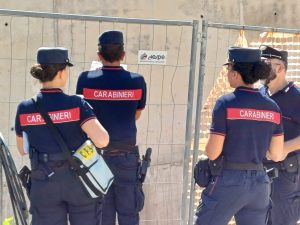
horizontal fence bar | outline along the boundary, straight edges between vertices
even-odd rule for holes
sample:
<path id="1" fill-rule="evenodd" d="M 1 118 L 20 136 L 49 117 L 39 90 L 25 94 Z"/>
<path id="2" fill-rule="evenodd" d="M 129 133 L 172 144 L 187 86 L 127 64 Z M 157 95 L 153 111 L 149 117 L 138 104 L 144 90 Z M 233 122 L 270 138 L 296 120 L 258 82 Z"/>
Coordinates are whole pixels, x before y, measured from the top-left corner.
<path id="1" fill-rule="evenodd" d="M 168 25 L 179 26 L 193 26 L 193 21 L 189 21 L 169 20 L 147 19 L 129 18 L 99 16 L 84 15 L 72 14 L 54 13 L 44 12 L 24 11 L 18 10 L 0 9 L 0 14 L 10 16 L 15 15 L 13 16 L 30 17 L 47 18 L 56 19 L 77 20 L 93 21 L 112 22 L 123 23 L 144 24 Z"/>
<path id="2" fill-rule="evenodd" d="M 267 32 L 276 32 L 285 33 L 300 34 L 300 29 L 295 29 L 281 28 L 267 27 L 259 26 L 245 25 L 231 24 L 217 23 L 211 22 L 207 22 L 208 27 L 219 28 L 227 29 L 244 30 L 249 30 Z"/>

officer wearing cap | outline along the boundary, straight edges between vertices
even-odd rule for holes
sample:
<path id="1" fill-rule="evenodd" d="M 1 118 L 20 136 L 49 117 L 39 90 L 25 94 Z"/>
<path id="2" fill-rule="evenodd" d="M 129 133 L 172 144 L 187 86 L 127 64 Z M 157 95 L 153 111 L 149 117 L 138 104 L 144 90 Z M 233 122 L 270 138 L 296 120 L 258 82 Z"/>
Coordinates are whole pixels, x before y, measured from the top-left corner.
<path id="1" fill-rule="evenodd" d="M 62 151 L 36 107 L 32 99 L 22 101 L 18 106 L 15 120 L 16 140 L 18 150 L 23 156 L 28 150 L 32 168 L 30 197 L 32 218 L 32 225 L 65 225 L 69 222 L 72 225 L 99 225 L 101 218 L 101 201 L 98 199 L 93 199 L 89 197 L 77 176 L 72 170 Z M 103 147 L 107 145 L 109 141 L 109 137 L 107 132 L 99 122 L 88 103 L 78 96 L 70 96 L 64 93 L 61 88 L 65 87 L 69 74 L 69 67 L 74 65 L 69 62 L 68 53 L 67 48 L 47 48 L 43 47 L 38 49 L 37 56 L 37 64 L 31 67 L 30 74 L 41 82 L 42 88 L 35 98 L 43 105 L 44 110 L 48 112 L 53 122 L 60 132 L 69 149 L 73 152 L 85 142 L 88 136 L 97 147 Z"/>
<path id="2" fill-rule="evenodd" d="M 122 31 L 106 31 L 99 36 L 98 55 L 103 67 L 99 70 L 83 72 L 79 77 L 77 85 L 77 94 L 83 94 L 84 97 L 92 106 L 98 119 L 103 125 L 110 135 L 110 141 L 109 145 L 104 152 L 104 157 L 115 177 L 114 182 L 104 199 L 102 225 L 112 225 L 116 224 L 116 215 L 118 216 L 118 225 L 135 225 L 139 224 L 139 212 L 143 208 L 144 200 L 144 196 L 141 183 L 138 178 L 139 154 L 136 144 L 136 132 L 137 134 L 136 122 L 145 106 L 146 102 L 146 84 L 144 78 L 139 74 L 127 71 L 120 66 L 120 62 L 125 56 Z"/>
<path id="3" fill-rule="evenodd" d="M 211 165 L 213 175 L 211 181 L 202 193 L 201 201 L 196 213 L 196 225 L 223 225 L 228 224 L 229 220 L 234 216 L 237 225 L 263 225 L 265 224 L 269 207 L 270 181 L 262 165 L 262 161 L 265 156 L 275 161 L 281 160 L 283 145 L 283 134 L 281 120 L 281 114 L 279 108 L 274 101 L 268 98 L 256 89 L 253 84 L 260 79 L 266 78 L 269 74 L 270 68 L 267 64 L 260 61 L 261 54 L 259 49 L 243 48 L 237 48 L 233 47 L 229 49 L 229 62 L 225 64 L 228 68 L 227 76 L 230 85 L 235 91 L 219 98 L 216 103 L 213 112 L 210 134 L 206 148 L 207 157 L 211 160 L 216 160 Z"/>
<path id="4" fill-rule="evenodd" d="M 299 108 L 300 102 L 300 89 L 292 82 L 287 81 L 286 76 L 288 61 L 287 59 L 288 55 L 287 51 L 277 49 L 267 46 L 261 46 L 262 56 L 272 67 L 272 71 L 266 80 L 265 85 L 261 90 L 277 103 L 282 112 L 282 116 L 284 132 L 284 160 L 280 162 L 276 162 L 266 161 L 265 164 L 268 168 L 275 167 L 279 169 L 279 176 L 274 181 L 272 185 L 273 189 L 271 197 L 273 205 L 270 217 L 269 224 L 276 225 L 295 225 L 300 218 L 300 145 L 300 112 Z"/>

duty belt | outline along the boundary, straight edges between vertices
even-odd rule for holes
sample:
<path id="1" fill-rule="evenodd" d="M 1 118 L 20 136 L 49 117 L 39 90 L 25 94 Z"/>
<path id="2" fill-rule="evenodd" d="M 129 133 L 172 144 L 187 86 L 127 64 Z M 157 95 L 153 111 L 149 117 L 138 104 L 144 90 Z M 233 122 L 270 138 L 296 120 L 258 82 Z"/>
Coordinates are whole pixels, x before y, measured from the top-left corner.
<path id="1" fill-rule="evenodd" d="M 47 153 L 38 152 L 36 149 L 32 148 L 30 148 L 29 151 L 29 157 L 31 160 L 42 161 L 40 162 L 57 161 L 66 160 L 66 158 L 63 152 Z"/>
<path id="2" fill-rule="evenodd" d="M 60 167 L 66 163 L 67 162 L 65 157 L 63 153 L 62 152 L 52 153 L 42 153 L 37 151 L 33 148 L 31 148 L 29 152 L 30 162 L 31 160 L 31 165 L 32 169 L 34 169 L 38 168 L 38 165 L 41 164 L 47 177 L 52 177 L 55 173 L 53 169 L 55 167 Z"/>
<path id="3" fill-rule="evenodd" d="M 259 164 L 249 162 L 247 163 L 236 163 L 225 161 L 224 163 L 224 167 L 223 167 L 224 169 L 233 170 L 264 170 L 263 164 L 261 163 L 257 163 Z"/>
<path id="4" fill-rule="evenodd" d="M 61 152 L 57 152 L 59 153 L 37 153 L 38 155 L 38 160 L 43 162 L 58 161 L 66 160 L 66 159 L 65 155 Z"/>
<path id="5" fill-rule="evenodd" d="M 129 154 L 136 154 L 138 155 L 139 153 L 138 146 L 132 146 L 132 148 L 130 149 L 122 149 L 112 148 L 108 147 L 108 148 L 99 149 L 97 150 L 101 152 L 101 154 L 109 156 L 117 156 Z"/>

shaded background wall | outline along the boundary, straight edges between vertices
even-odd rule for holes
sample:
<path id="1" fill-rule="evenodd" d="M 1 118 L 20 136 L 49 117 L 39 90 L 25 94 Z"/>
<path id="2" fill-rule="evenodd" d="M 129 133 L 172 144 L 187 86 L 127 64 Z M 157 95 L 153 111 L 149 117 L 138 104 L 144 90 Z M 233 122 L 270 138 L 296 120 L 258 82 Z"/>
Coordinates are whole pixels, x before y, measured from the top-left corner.
<path id="1" fill-rule="evenodd" d="M 300 3 L 296 0 L 266 0 L 262 1 L 256 0 L 251 1 L 245 0 L 155 0 L 130 0 L 126 1 L 122 0 L 66 0 L 45 0 L 41 1 L 35 0 L 0 0 L 0 7 L 3 8 L 23 10 L 42 11 L 52 12 L 84 14 L 108 16 L 133 17 L 146 18 L 171 19 L 200 19 L 202 15 L 206 19 L 216 22 L 237 23 L 243 23 L 251 25 L 264 25 L 280 27 L 295 28 L 300 26 L 300 19 L 297 15 L 300 9 Z"/>

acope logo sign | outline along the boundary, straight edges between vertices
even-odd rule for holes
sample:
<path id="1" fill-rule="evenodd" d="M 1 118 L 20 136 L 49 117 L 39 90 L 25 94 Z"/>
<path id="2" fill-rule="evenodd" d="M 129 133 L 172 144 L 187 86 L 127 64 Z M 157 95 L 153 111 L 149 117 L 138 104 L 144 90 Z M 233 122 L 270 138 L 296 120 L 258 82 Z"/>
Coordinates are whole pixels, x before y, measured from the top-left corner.
<path id="1" fill-rule="evenodd" d="M 163 60 L 165 59 L 165 55 L 149 55 L 149 56 L 145 53 L 143 53 L 140 57 L 141 60 Z"/>
<path id="2" fill-rule="evenodd" d="M 164 60 L 165 58 L 165 56 L 163 55 L 151 55 L 147 58 L 150 60 L 152 59 L 155 60 Z"/>
<path id="3" fill-rule="evenodd" d="M 143 53 L 140 57 L 141 60 L 146 60 L 147 58 L 147 54 L 145 53 Z"/>

